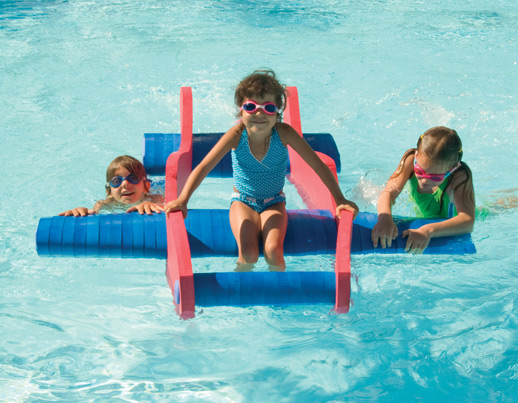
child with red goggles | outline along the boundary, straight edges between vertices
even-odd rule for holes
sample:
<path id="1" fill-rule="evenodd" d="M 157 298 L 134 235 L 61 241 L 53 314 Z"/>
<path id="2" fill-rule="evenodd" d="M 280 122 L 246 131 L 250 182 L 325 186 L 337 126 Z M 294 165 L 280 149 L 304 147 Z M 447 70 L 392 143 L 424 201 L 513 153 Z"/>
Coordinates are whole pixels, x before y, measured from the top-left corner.
<path id="1" fill-rule="evenodd" d="M 263 253 L 270 270 L 275 271 L 284 271 L 286 266 L 283 254 L 283 246 L 287 223 L 287 215 L 283 190 L 285 180 L 288 158 L 288 144 L 311 166 L 330 191 L 337 205 L 337 215 L 340 210 L 351 210 L 355 216 L 358 212 L 358 207 L 344 197 L 333 174 L 306 142 L 290 125 L 281 122 L 281 114 L 285 99 L 285 87 L 278 82 L 272 70 L 260 70 L 253 73 L 241 81 L 236 89 L 234 99 L 239 111 L 239 123 L 227 131 L 224 135 L 196 168 L 192 172 L 178 198 L 167 203 L 165 207 L 165 213 L 180 210 L 186 218 L 188 202 L 192 194 L 215 165 L 230 151 L 232 158 L 234 184 L 229 215 L 231 227 L 238 246 L 237 271 L 251 270 L 259 258 L 259 242 L 263 242 Z"/>
<path id="2" fill-rule="evenodd" d="M 461 141 L 455 130 L 440 126 L 427 130 L 418 140 L 417 147 L 406 151 L 400 161 L 399 167 L 389 179 L 385 188 L 378 199 L 378 220 L 372 231 L 371 237 L 374 247 L 379 245 L 383 248 L 390 246 L 399 233 L 392 216 L 392 206 L 408 181 L 410 197 L 415 204 L 417 216 L 423 218 L 445 218 L 444 221 L 424 225 L 417 229 L 410 229 L 403 232 L 402 237 L 407 239 L 405 251 L 413 253 L 422 253 L 432 237 L 448 236 L 469 233 L 473 230 L 476 209 L 471 170 L 461 159 L 463 154 Z"/>

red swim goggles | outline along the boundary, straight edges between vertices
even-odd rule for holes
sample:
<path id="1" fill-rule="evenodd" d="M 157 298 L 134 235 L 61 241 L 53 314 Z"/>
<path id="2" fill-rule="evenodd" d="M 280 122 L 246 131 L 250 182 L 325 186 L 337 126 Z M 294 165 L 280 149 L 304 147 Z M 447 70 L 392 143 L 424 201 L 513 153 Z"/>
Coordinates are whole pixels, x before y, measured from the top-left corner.
<path id="1" fill-rule="evenodd" d="M 264 104 L 257 104 L 256 102 L 252 101 L 248 101 L 244 103 L 240 109 L 250 114 L 254 113 L 258 109 L 262 109 L 265 113 L 269 115 L 273 115 L 277 113 L 279 109 L 273 102 L 268 102 Z"/>
<path id="2" fill-rule="evenodd" d="M 419 166 L 416 159 L 414 159 L 414 172 L 416 176 L 421 178 L 428 179 L 434 182 L 441 182 L 449 176 L 454 172 L 461 166 L 461 162 L 459 161 L 457 165 L 450 170 L 443 174 L 428 174 L 423 168 Z"/>

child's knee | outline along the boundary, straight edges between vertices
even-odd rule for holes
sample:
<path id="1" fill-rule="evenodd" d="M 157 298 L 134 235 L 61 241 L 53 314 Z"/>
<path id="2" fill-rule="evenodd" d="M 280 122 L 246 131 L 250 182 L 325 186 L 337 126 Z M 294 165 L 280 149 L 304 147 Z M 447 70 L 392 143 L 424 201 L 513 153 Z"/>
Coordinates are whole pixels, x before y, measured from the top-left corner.
<path id="1" fill-rule="evenodd" d="M 273 264 L 279 264 L 284 261 L 283 254 L 283 244 L 275 241 L 265 242 L 264 249 L 264 255 L 267 260 Z"/>
<path id="2" fill-rule="evenodd" d="M 259 255 L 259 251 L 258 242 L 248 242 L 244 241 L 246 242 L 242 242 L 239 248 L 240 257 L 244 260 L 245 263 L 255 263 L 258 261 Z"/>
<path id="3" fill-rule="evenodd" d="M 243 250 L 241 253 L 241 257 L 244 262 L 244 263 L 253 264 L 257 263 L 259 255 L 259 253 L 254 251 L 248 250 Z"/>

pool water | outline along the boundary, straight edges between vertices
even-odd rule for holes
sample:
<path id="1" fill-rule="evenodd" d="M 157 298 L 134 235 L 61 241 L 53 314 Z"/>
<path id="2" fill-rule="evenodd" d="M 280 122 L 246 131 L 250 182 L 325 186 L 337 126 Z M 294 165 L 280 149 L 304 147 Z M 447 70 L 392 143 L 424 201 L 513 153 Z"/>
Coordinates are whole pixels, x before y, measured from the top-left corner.
<path id="1" fill-rule="evenodd" d="M 151 401 L 222 402 L 441 401 L 498 402 L 515 401 L 518 394 L 518 325 L 517 320 L 518 210 L 503 209 L 478 222 L 472 235 L 479 253 L 469 256 L 355 255 L 352 259 L 352 306 L 348 315 L 329 315 L 330 306 L 220 307 L 199 309 L 194 320 L 182 321 L 176 316 L 164 273 L 164 260 L 41 258 L 35 252 L 34 236 L 38 220 L 77 206 L 90 206 L 103 196 L 104 172 L 110 160 L 123 153 L 141 158 L 143 132 L 179 132 L 179 87 L 193 87 L 195 132 L 225 131 L 236 120 L 232 94 L 240 78 L 261 67 L 271 67 L 285 84 L 298 86 L 303 131 L 333 133 L 342 156 L 341 188 L 367 211 L 374 211 L 377 193 L 405 150 L 414 146 L 419 135 L 433 125 L 455 127 L 463 141 L 464 159 L 473 171 L 478 204 L 490 204 L 501 190 L 516 188 L 518 136 L 518 40 L 517 33 L 518 5 L 512 0 L 425 1 L 209 1 L 49 1 L 0 1 L 0 147 L 2 158 L 0 226 L 0 401 Z M 215 179 L 208 179 L 195 194 L 191 207 L 226 207 L 229 193 Z M 332 256 L 288 257 L 288 270 L 332 270 Z M 232 270 L 232 258 L 206 258 L 193 261 L 195 271 Z M 399 214 L 409 214 L 407 204 L 399 202 Z M 289 208 L 303 207 L 291 195 Z"/>

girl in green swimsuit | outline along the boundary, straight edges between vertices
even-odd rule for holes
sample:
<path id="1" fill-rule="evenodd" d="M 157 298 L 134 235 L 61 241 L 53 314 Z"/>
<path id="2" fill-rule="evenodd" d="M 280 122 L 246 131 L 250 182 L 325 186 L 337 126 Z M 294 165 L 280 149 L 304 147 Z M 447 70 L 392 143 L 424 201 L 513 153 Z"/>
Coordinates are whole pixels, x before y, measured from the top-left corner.
<path id="1" fill-rule="evenodd" d="M 461 141 L 455 130 L 440 126 L 429 129 L 418 139 L 417 148 L 408 149 L 404 154 L 397 169 L 390 178 L 377 203 L 378 220 L 372 231 L 371 238 L 375 248 L 380 244 L 382 248 L 389 246 L 398 235 L 398 230 L 392 216 L 392 206 L 407 182 L 409 182 L 411 200 L 415 201 L 417 216 L 423 218 L 445 218 L 444 221 L 427 224 L 417 229 L 410 229 L 403 232 L 402 237 L 407 239 L 405 251 L 413 253 L 422 253 L 432 237 L 448 236 L 469 233 L 473 230 L 475 218 L 475 201 L 471 170 L 461 159 L 463 154 Z M 454 210 L 449 212 L 450 202 Z"/>

